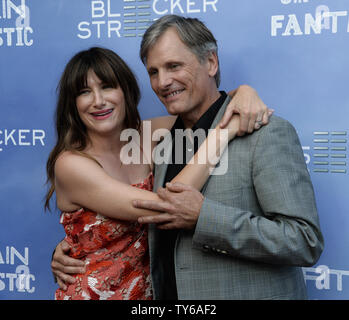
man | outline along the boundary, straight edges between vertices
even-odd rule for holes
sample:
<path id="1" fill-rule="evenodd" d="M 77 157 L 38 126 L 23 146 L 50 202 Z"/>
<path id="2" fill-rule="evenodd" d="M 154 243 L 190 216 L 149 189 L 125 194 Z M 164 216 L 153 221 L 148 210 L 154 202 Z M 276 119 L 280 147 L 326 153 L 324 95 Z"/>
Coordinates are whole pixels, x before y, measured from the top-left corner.
<path id="1" fill-rule="evenodd" d="M 142 223 L 150 223 L 149 239 L 152 279 L 155 299 L 306 299 L 306 289 L 301 267 L 315 264 L 323 249 L 323 238 L 320 230 L 313 190 L 298 137 L 293 127 L 283 119 L 273 116 L 268 125 L 250 135 L 235 139 L 228 145 L 228 172 L 223 175 L 212 175 L 200 193 L 193 188 L 180 184 L 168 185 L 164 188 L 159 188 L 177 174 L 182 166 L 175 163 L 158 165 L 155 169 L 155 188 L 163 202 L 135 201 L 134 206 L 165 212 L 160 215 L 138 219 Z M 215 40 L 211 32 L 198 20 L 174 16 L 166 16 L 156 21 L 145 33 L 141 47 L 141 57 L 149 74 L 151 86 L 170 114 L 179 114 L 173 129 L 205 129 L 214 128 L 221 118 L 230 98 L 218 91 L 219 79 L 219 65 Z M 172 160 L 176 150 L 173 145 Z"/>

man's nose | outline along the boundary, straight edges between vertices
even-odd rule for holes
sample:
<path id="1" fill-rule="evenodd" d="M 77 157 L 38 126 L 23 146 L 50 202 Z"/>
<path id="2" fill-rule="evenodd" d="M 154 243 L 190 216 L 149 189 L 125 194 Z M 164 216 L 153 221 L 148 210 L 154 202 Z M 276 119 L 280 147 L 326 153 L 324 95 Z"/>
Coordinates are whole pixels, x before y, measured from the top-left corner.
<path id="1" fill-rule="evenodd" d="M 170 74 L 169 73 L 165 71 L 161 71 L 160 73 L 159 71 L 159 85 L 161 89 L 165 89 L 170 86 L 172 82 L 172 78 Z"/>

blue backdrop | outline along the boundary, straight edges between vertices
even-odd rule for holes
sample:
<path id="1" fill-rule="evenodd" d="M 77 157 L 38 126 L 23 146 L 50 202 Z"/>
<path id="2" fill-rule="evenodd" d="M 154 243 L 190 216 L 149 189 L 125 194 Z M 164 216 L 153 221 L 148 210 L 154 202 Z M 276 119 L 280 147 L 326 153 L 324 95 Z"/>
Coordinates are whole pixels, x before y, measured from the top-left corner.
<path id="1" fill-rule="evenodd" d="M 137 75 L 142 92 L 140 107 L 142 119 L 165 114 L 165 110 L 151 90 L 146 72 L 138 57 L 138 53 L 141 37 L 150 22 L 162 15 L 172 13 L 197 17 L 204 21 L 217 37 L 222 71 L 222 89 L 228 90 L 246 83 L 256 88 L 265 103 L 276 110 L 276 114 L 288 119 L 297 129 L 303 147 L 305 159 L 314 184 L 322 229 L 325 237 L 325 249 L 316 267 L 303 269 L 310 299 L 349 299 L 349 243 L 348 186 L 348 136 L 349 100 L 347 78 L 349 71 L 348 45 L 349 27 L 349 0 L 112 0 L 0 0 L 0 98 L 1 104 L 0 129 L 0 299 L 52 299 L 56 288 L 50 269 L 51 254 L 54 247 L 64 236 L 57 211 L 44 213 L 43 200 L 46 190 L 46 160 L 55 140 L 53 119 L 56 97 L 56 86 L 66 63 L 77 51 L 93 46 L 103 46 L 115 50 L 131 67 Z"/>

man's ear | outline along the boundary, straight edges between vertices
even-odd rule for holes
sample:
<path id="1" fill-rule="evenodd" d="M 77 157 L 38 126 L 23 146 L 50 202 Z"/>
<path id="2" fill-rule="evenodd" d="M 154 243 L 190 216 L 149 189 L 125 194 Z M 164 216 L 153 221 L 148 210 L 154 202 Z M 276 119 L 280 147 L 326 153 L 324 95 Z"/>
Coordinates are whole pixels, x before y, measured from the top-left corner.
<path id="1" fill-rule="evenodd" d="M 218 58 L 216 52 L 210 52 L 207 58 L 207 62 L 208 72 L 209 76 L 214 77 L 218 71 Z"/>

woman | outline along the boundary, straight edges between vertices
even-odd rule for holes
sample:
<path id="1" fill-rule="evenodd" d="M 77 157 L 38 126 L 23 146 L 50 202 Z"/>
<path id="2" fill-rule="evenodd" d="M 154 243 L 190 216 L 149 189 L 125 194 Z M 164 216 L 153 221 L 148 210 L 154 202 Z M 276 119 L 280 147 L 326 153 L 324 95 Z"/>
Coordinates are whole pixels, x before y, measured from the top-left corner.
<path id="1" fill-rule="evenodd" d="M 66 232 L 66 240 L 71 247 L 70 256 L 84 260 L 86 267 L 85 273 L 75 275 L 75 282 L 68 286 L 67 290 L 57 289 L 55 299 L 152 299 L 149 275 L 149 263 L 146 228 L 136 223 L 139 216 L 154 215 L 152 211 L 134 208 L 131 203 L 133 199 L 159 199 L 152 191 L 152 165 L 150 159 L 140 164 L 124 164 L 120 158 L 121 151 L 126 142 L 119 141 L 122 130 L 131 128 L 140 131 L 142 142 L 141 122 L 137 109 L 140 93 L 135 77 L 122 59 L 112 51 L 100 48 L 91 48 L 74 56 L 67 65 L 59 84 L 59 95 L 56 113 L 57 142 L 49 157 L 47 164 L 47 174 L 51 187 L 47 195 L 45 206 L 49 208 L 50 199 L 55 191 L 58 208 L 62 211 L 61 220 Z M 206 142 L 202 144 L 195 157 L 207 156 L 205 163 L 188 165 L 173 181 L 178 181 L 201 189 L 215 163 L 216 150 L 206 150 L 205 146 L 215 142 L 215 136 L 209 135 Z M 171 128 L 176 117 L 169 116 L 153 119 L 151 123 L 152 132 L 159 128 Z M 235 136 L 239 125 L 239 117 L 233 117 L 228 126 L 230 140 Z M 140 144 L 140 158 L 143 159 L 143 149 Z M 153 141 L 152 148 L 156 145 Z"/>

